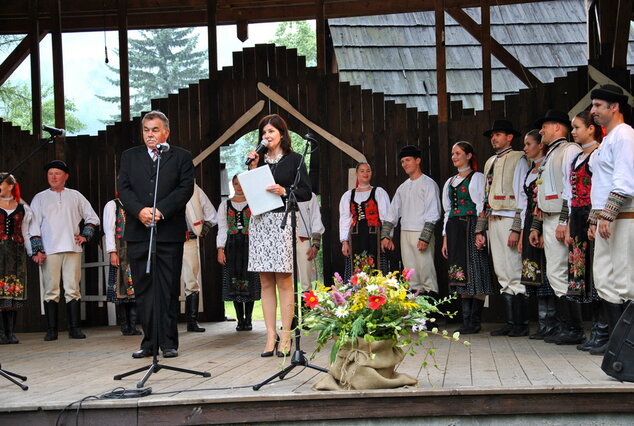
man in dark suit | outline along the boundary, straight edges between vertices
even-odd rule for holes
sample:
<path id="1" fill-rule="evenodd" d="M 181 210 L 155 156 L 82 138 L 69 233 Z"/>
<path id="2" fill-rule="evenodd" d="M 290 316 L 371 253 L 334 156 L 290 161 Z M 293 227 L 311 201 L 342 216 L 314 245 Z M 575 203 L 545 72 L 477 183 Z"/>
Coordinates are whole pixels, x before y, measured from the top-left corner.
<path id="1" fill-rule="evenodd" d="M 143 116 L 142 125 L 144 146 L 133 147 L 122 154 L 118 181 L 119 195 L 124 208 L 128 214 L 124 235 L 128 245 L 128 253 L 138 310 L 142 321 L 144 335 L 140 350 L 132 354 L 133 358 L 152 357 L 154 337 L 158 335 L 158 345 L 165 357 L 178 357 L 178 338 L 177 321 L 183 249 L 187 228 L 184 207 L 193 194 L 194 172 L 191 153 L 179 147 L 172 147 L 161 154 L 155 221 L 156 257 L 152 264 L 150 275 L 145 273 L 152 218 L 152 210 L 157 170 L 157 145 L 165 143 L 169 135 L 169 122 L 166 116 L 157 110 Z M 155 305 L 159 311 L 154 311 Z"/>

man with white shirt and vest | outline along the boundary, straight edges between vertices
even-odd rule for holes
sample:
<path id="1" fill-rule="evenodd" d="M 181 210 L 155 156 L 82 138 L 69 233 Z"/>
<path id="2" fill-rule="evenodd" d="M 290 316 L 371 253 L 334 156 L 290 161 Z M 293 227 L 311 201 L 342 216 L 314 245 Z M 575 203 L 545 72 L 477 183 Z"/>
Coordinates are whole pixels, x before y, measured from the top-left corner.
<path id="1" fill-rule="evenodd" d="M 308 201 L 298 203 L 299 212 L 297 216 L 297 224 L 298 228 L 296 246 L 298 271 L 297 272 L 298 281 L 301 285 L 301 290 L 305 292 L 311 290 L 311 283 L 317 279 L 316 273 L 315 260 L 321 244 L 321 239 L 325 229 L 322 222 L 320 208 L 316 194 L 312 193 L 312 198 Z"/>
<path id="2" fill-rule="evenodd" d="M 528 164 L 522 151 L 514 151 L 511 144 L 520 134 L 507 119 L 499 119 L 494 121 L 492 128 L 484 132 L 483 136 L 488 137 L 496 154 L 488 159 L 484 166 L 485 184 L 484 210 L 479 219 L 476 228 L 476 247 L 482 249 L 486 243 L 485 235 L 487 230 L 493 266 L 499 282 L 505 310 L 506 324 L 500 329 L 491 331 L 491 336 L 506 336 L 515 337 L 528 335 L 528 313 L 526 289 L 521 280 L 522 259 L 517 249 L 521 230 L 521 218 L 517 203 L 522 186 L 522 182 L 528 171 Z"/>
<path id="3" fill-rule="evenodd" d="M 434 264 L 434 232 L 436 224 L 440 217 L 440 191 L 435 181 L 421 171 L 421 150 L 414 146 L 409 145 L 402 148 L 399 153 L 400 164 L 409 178 L 398 187 L 391 204 L 389 216 L 382 222 L 381 239 L 381 250 L 394 250 L 391 234 L 393 229 L 400 220 L 401 226 L 400 240 L 402 261 L 405 268 L 415 270 L 410 280 L 410 286 L 412 290 L 428 294 L 437 295 L 438 291 L 438 285 L 436 272 Z"/>
<path id="4" fill-rule="evenodd" d="M 634 129 L 624 122 L 624 113 L 628 107 L 628 98 L 618 86 L 605 85 L 591 92 L 592 104 L 591 112 L 596 123 L 604 127 L 607 133 L 592 159 L 590 165 L 593 173 L 591 194 L 592 208 L 590 220 L 589 238 L 595 239 L 593 274 L 595 287 L 602 300 L 602 307 L 608 320 L 609 331 L 611 335 L 624 309 L 625 304 L 634 299 L 634 266 L 632 259 L 634 248 Z M 590 354 L 604 354 L 608 344 L 591 350 Z"/>
<path id="5" fill-rule="evenodd" d="M 570 179 L 571 163 L 582 150 L 578 144 L 568 141 L 567 137 L 572 128 L 567 112 L 552 109 L 546 112 L 545 116 L 535 122 L 535 128 L 540 129 L 543 143 L 547 144 L 548 149 L 537 176 L 537 207 L 539 211 L 538 220 L 534 220 L 529 239 L 532 246 L 539 246 L 539 234 L 542 233 L 546 262 L 546 273 L 550 284 L 558 300 L 557 309 L 560 322 L 560 330 L 558 334 L 544 337 L 546 343 L 567 344 L 579 344 L 585 340 L 581 314 L 581 304 L 566 297 L 568 289 L 568 262 L 569 254 L 565 239 L 568 216 L 568 206 L 564 193 L 564 182 Z"/>
<path id="6" fill-rule="evenodd" d="M 187 224 L 186 239 L 183 250 L 183 263 L 181 273 L 181 286 L 185 286 L 187 331 L 190 332 L 203 332 L 206 330 L 198 324 L 197 320 L 201 286 L 199 278 L 200 274 L 200 257 L 198 239 L 206 236 L 213 226 L 217 225 L 217 213 L 211 202 L 202 189 L 196 184 L 194 184 L 194 192 L 186 207 L 186 220 Z"/>

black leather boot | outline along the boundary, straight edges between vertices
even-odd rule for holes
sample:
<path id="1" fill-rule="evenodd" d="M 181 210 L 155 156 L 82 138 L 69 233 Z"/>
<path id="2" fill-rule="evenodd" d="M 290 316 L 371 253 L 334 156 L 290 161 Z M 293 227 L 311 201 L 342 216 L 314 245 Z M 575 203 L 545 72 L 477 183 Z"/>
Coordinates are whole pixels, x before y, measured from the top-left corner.
<path id="1" fill-rule="evenodd" d="M 557 316 L 559 320 L 559 330 L 556 334 L 552 334 L 544 338 L 544 342 L 549 343 L 556 343 L 561 336 L 566 333 L 567 329 L 567 325 L 569 322 L 569 307 L 566 301 L 565 297 L 558 297 L 556 300 L 556 308 Z"/>
<path id="2" fill-rule="evenodd" d="M 624 308 L 624 304 L 617 304 L 608 302 L 604 300 L 602 301 L 602 305 L 604 309 L 604 314 L 607 320 L 609 331 L 609 336 L 611 336 L 623 312 Z M 588 352 L 592 355 L 604 355 L 607 349 L 609 343 L 609 339 L 604 345 L 592 349 Z"/>
<path id="3" fill-rule="evenodd" d="M 490 332 L 490 336 L 505 336 L 509 334 L 515 325 L 513 311 L 514 313 L 514 296 L 510 294 L 506 293 L 502 293 L 503 303 L 504 308 L 507 320 L 506 325 L 500 329 L 494 330 Z"/>
<path id="4" fill-rule="evenodd" d="M 187 329 L 188 332 L 205 332 L 205 328 L 200 327 L 197 321 L 199 298 L 199 292 L 195 292 L 186 297 L 186 307 Z"/>
<path id="5" fill-rule="evenodd" d="M 44 302 L 44 306 L 45 314 L 47 322 L 47 331 L 43 341 L 52 341 L 58 339 L 58 302 L 52 301 Z"/>
<path id="6" fill-rule="evenodd" d="M 73 339 L 85 339 L 86 335 L 81 331 L 80 326 L 81 319 L 80 318 L 80 302 L 78 298 L 67 303 L 68 323 L 68 329 L 69 337 Z"/>
<path id="7" fill-rule="evenodd" d="M 237 320 L 236 331 L 245 331 L 245 319 L 244 304 L 241 302 L 233 302 L 236 313 Z"/>
<path id="8" fill-rule="evenodd" d="M 529 336 L 529 339 L 544 339 L 547 328 L 548 306 L 548 297 L 538 297 L 538 323 L 539 327 L 537 331 Z"/>
<path id="9" fill-rule="evenodd" d="M 5 311 L 2 311 L 3 329 L 1 333 L 0 331 L 0 345 L 9 344 L 9 342 L 6 336 L 6 326 L 7 322 L 5 318 L 4 317 Z"/>
<path id="10" fill-rule="evenodd" d="M 129 335 L 142 335 L 142 332 L 136 328 L 137 320 L 137 313 L 136 302 L 132 301 L 125 304 L 127 312 L 128 324 L 128 329 Z"/>
<path id="11" fill-rule="evenodd" d="M 245 309 L 245 315 L 244 330 L 247 331 L 251 331 L 252 329 L 252 315 L 254 306 L 254 302 L 250 301 L 252 302 L 246 302 L 244 303 Z"/>
<path id="12" fill-rule="evenodd" d="M 508 334 L 509 337 L 517 337 L 528 336 L 529 332 L 528 307 L 528 297 L 522 294 L 513 295 L 514 299 L 514 320 L 515 324 L 512 330 Z"/>
<path id="13" fill-rule="evenodd" d="M 484 304 L 484 300 L 476 298 L 472 299 L 471 323 L 471 330 L 472 330 L 470 334 L 475 334 L 480 332 L 481 328 L 481 316 Z"/>
<path id="14" fill-rule="evenodd" d="M 590 338 L 583 343 L 577 346 L 577 350 L 585 351 L 602 346 L 608 342 L 609 338 L 609 327 L 603 311 L 602 302 L 592 302 L 593 322 Z"/>
<path id="15" fill-rule="evenodd" d="M 472 329 L 471 325 L 472 309 L 472 298 L 465 298 L 461 298 L 462 314 L 462 325 L 454 331 L 464 334 L 471 334 L 471 329 Z"/>
<path id="16" fill-rule="evenodd" d="M 566 299 L 568 306 L 569 319 L 568 320 L 566 331 L 562 333 L 555 343 L 558 345 L 576 345 L 585 341 L 585 335 L 583 329 L 581 305 L 580 303 Z"/>
<path id="17" fill-rule="evenodd" d="M 117 321 L 119 323 L 121 332 L 124 336 L 130 335 L 129 332 L 129 326 L 127 312 L 126 308 L 125 303 L 121 302 L 122 303 L 116 303 L 115 306 Z"/>
<path id="18" fill-rule="evenodd" d="M 6 344 L 16 344 L 20 342 L 14 334 L 15 328 L 15 324 L 16 320 L 17 312 L 16 310 L 7 310 L 2 312 L 4 328 L 4 332 L 6 339 Z"/>

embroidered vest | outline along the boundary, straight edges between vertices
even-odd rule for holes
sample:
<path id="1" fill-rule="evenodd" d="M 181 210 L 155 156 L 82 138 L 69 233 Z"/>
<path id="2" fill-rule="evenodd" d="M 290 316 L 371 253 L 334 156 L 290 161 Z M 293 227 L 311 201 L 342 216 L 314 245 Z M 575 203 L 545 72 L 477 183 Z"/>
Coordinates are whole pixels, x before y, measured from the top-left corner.
<path id="1" fill-rule="evenodd" d="M 548 213 L 557 213 L 561 212 L 563 202 L 561 197 L 563 190 L 563 179 L 562 164 L 566 149 L 571 145 L 581 149 L 576 143 L 563 141 L 551 149 L 540 167 L 540 171 L 537 183 L 538 206 L 541 211 Z"/>
<path id="2" fill-rule="evenodd" d="M 582 207 L 591 205 L 591 201 L 590 196 L 592 183 L 591 180 L 592 174 L 589 168 L 589 164 L 590 154 L 585 158 L 579 166 L 575 168 L 575 164 L 577 160 L 583 153 L 580 153 L 573 161 L 571 165 L 571 170 L 570 181 L 572 192 L 571 207 Z"/>
<path id="3" fill-rule="evenodd" d="M 24 239 L 22 233 L 22 224 L 25 214 L 24 206 L 19 202 L 16 208 L 11 214 L 7 215 L 6 211 L 0 209 L 0 240 L 7 240 L 9 239 L 17 243 L 24 244 Z"/>
<path id="4" fill-rule="evenodd" d="M 471 198 L 469 191 L 469 184 L 474 172 L 472 172 L 464 178 L 462 182 L 455 187 L 450 183 L 448 186 L 449 196 L 451 200 L 451 210 L 448 217 L 476 215 L 476 205 Z"/>
<path id="5" fill-rule="evenodd" d="M 124 238 L 123 237 L 125 229 L 126 219 L 126 214 L 122 204 L 119 199 L 115 199 L 116 210 L 115 211 L 115 238 L 118 239 Z"/>
<path id="6" fill-rule="evenodd" d="M 228 235 L 233 235 L 239 233 L 247 235 L 249 234 L 249 225 L 251 214 L 250 208 L 247 206 L 241 211 L 236 210 L 229 199 L 227 202 L 227 231 Z"/>
<path id="7" fill-rule="evenodd" d="M 517 202 L 513 188 L 514 173 L 516 167 L 520 161 L 526 161 L 523 153 L 519 151 L 512 151 L 500 157 L 494 156 L 490 157 L 485 164 L 484 174 L 487 179 L 487 189 L 488 197 L 487 201 L 489 206 L 492 210 L 516 210 L 517 206 Z M 489 183 L 489 174 L 492 173 L 492 179 Z"/>
<path id="8" fill-rule="evenodd" d="M 368 226 L 373 227 L 379 227 L 381 223 L 379 216 L 378 204 L 375 199 L 375 193 L 376 187 L 373 187 L 368 199 L 361 203 L 357 203 L 354 201 L 355 193 L 355 188 L 351 192 L 350 205 L 352 220 L 351 226 L 355 226 L 359 220 L 366 220 Z"/>

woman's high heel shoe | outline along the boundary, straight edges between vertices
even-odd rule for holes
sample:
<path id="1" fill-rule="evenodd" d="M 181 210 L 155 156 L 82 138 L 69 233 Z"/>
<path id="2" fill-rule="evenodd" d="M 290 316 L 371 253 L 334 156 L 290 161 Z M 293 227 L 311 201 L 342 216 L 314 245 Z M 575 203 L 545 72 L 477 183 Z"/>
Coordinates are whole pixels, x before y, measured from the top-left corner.
<path id="1" fill-rule="evenodd" d="M 271 351 L 266 351 L 261 353 L 260 356 L 263 357 L 271 357 L 275 354 L 273 353 L 279 353 L 279 351 L 277 351 L 280 341 L 280 339 L 279 335 L 276 335 L 276 337 L 274 347 Z"/>
<path id="2" fill-rule="evenodd" d="M 292 340 L 289 340 L 290 344 L 289 345 L 288 350 L 280 350 L 276 352 L 277 357 L 285 357 L 290 355 L 292 347 Z"/>

